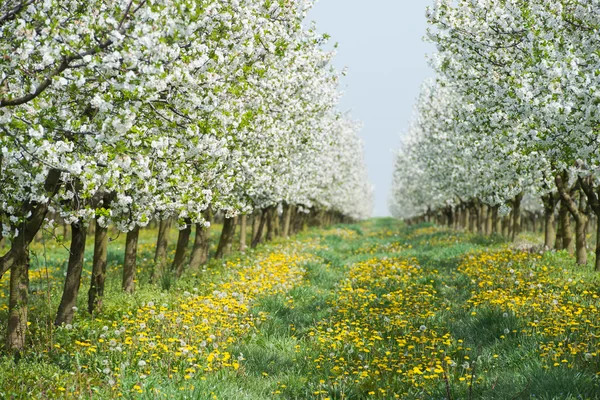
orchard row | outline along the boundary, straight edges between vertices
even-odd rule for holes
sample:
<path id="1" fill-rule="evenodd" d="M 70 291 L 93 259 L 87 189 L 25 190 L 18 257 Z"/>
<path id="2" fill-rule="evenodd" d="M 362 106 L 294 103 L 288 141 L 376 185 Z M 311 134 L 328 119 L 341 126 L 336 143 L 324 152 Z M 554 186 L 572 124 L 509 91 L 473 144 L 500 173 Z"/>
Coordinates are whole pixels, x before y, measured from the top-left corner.
<path id="1" fill-rule="evenodd" d="M 335 53 L 324 49 L 328 38 L 304 20 L 312 0 L 171 0 L 167 1 L 147 0 L 49 0 L 42 2 L 10 0 L 0 7 L 0 210 L 1 236 L 9 245 L 0 259 L 0 277 L 10 270 L 8 349 L 21 350 L 26 345 L 29 246 L 41 229 L 53 231 L 60 222 L 71 226 L 70 258 L 56 324 L 70 323 L 80 283 L 86 233 L 90 221 L 95 220 L 96 249 L 92 287 L 95 297 L 102 297 L 106 261 L 106 229 L 110 225 L 127 234 L 129 271 L 135 271 L 137 231 L 155 220 L 166 231 L 169 221 L 176 221 L 183 244 L 189 239 L 193 225 L 201 242 L 211 211 L 224 215 L 223 246 L 231 242 L 234 217 L 252 215 L 260 231 L 273 222 L 277 208 L 284 223 L 310 213 L 326 219 L 362 219 L 370 214 L 371 195 L 358 134 L 359 124 L 337 110 L 339 73 L 330 65 Z M 188 266 L 182 254 L 173 267 L 178 275 Z M 124 276 L 124 291 L 132 291 L 133 276 Z M 99 300 L 91 299 L 91 310 Z"/>
<path id="2" fill-rule="evenodd" d="M 437 76 L 424 84 L 416 106 L 416 116 L 396 161 L 392 207 L 398 217 L 409 218 L 439 214 L 449 223 L 483 231 L 509 234 L 515 237 L 522 228 L 522 211 L 544 214 L 546 247 L 571 248 L 573 240 L 571 221 L 575 222 L 577 263 L 587 263 L 586 234 L 591 218 L 596 222 L 600 213 L 600 40 L 600 3 L 590 0 L 505 0 L 439 0 L 426 12 L 429 23 L 428 37 L 437 47 L 437 52 L 429 60 Z M 600 240 L 596 240 L 596 269 L 600 271 Z"/>

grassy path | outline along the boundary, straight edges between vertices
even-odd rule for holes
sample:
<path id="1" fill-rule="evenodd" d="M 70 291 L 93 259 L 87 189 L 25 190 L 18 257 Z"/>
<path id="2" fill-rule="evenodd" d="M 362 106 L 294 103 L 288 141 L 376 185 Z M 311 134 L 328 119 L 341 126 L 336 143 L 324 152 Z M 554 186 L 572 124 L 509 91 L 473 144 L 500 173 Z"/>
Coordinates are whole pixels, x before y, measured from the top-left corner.
<path id="1" fill-rule="evenodd" d="M 401 228 L 394 221 L 380 220 L 359 226 L 321 233 L 320 261 L 309 263 L 306 280 L 287 294 L 264 299 L 252 311 L 263 320 L 254 336 L 234 349 L 245 357 L 243 378 L 230 382 L 232 388 L 241 389 L 235 398 L 342 399 L 379 398 L 484 399 L 559 399 L 600 398 L 599 374 L 600 370 L 599 344 L 600 322 L 597 314 L 599 286 L 597 278 L 574 268 L 565 254 L 535 255 L 510 251 L 500 240 L 454 233 L 429 227 L 414 229 Z M 221 398 L 233 398 L 224 391 Z"/>
<path id="2" fill-rule="evenodd" d="M 34 294 L 31 334 L 34 350 L 16 365 L 9 358 L 0 356 L 0 398 L 70 398 L 295 399 L 600 399 L 600 283 L 596 276 L 573 265 L 572 260 L 564 253 L 531 254 L 514 251 L 499 239 L 459 233 L 429 226 L 405 227 L 397 221 L 382 219 L 355 225 L 310 231 L 290 240 L 274 243 L 223 264 L 214 262 L 201 271 L 191 272 L 168 288 L 144 284 L 134 297 L 112 293 L 106 298 L 105 313 L 95 318 L 79 313 L 72 327 L 53 330 L 46 324 L 55 307 L 42 290 L 47 284 L 53 292 L 60 288 L 60 267 L 48 279 L 39 271 L 39 294 Z M 119 262 L 113 262 L 115 277 Z"/>

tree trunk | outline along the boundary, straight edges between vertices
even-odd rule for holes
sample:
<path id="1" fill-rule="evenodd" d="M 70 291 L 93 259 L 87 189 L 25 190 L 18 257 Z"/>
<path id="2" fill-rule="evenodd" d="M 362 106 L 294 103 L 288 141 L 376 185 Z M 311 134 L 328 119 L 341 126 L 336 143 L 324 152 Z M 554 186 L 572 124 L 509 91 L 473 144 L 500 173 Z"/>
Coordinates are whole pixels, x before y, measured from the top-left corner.
<path id="1" fill-rule="evenodd" d="M 544 245 L 546 249 L 551 249 L 553 244 L 556 240 L 556 233 L 554 227 L 554 222 L 555 218 L 554 211 L 554 206 L 550 208 L 545 208 L 544 212 L 545 228 L 545 235 Z"/>
<path id="2" fill-rule="evenodd" d="M 190 269 L 195 270 L 206 263 L 208 259 L 210 243 L 209 239 L 210 233 L 209 229 L 202 224 L 196 224 L 196 233 L 193 247 L 189 263 Z"/>
<path id="3" fill-rule="evenodd" d="M 251 238 L 250 242 L 252 243 L 252 242 L 256 235 L 259 225 L 260 219 L 257 213 L 256 209 L 254 209 L 252 215 L 252 225 Z"/>
<path id="4" fill-rule="evenodd" d="M 273 207 L 272 215 L 273 225 L 272 229 L 273 233 L 271 234 L 275 237 L 277 237 L 281 236 L 281 216 L 280 216 L 278 211 L 278 207 Z"/>
<path id="5" fill-rule="evenodd" d="M 587 217 L 580 209 L 581 206 L 583 209 L 583 199 L 580 193 L 580 200 L 581 204 L 579 206 L 576 204 L 572 194 L 575 188 L 569 190 L 566 186 L 568 183 L 568 175 L 566 171 L 561 174 L 557 174 L 555 177 L 556 186 L 561 197 L 561 204 L 564 204 L 568 211 L 573 217 L 575 219 L 576 227 L 576 254 L 577 264 L 583 265 L 587 264 L 587 248 L 585 227 Z"/>
<path id="6" fill-rule="evenodd" d="M 498 214 L 499 208 L 498 206 L 494 206 L 492 207 L 491 208 L 491 233 L 496 235 L 501 233 L 501 228 L 499 223 L 500 219 Z"/>
<path id="7" fill-rule="evenodd" d="M 293 206 L 292 205 L 284 204 L 283 217 L 283 229 L 282 236 L 287 239 L 290 235 L 290 226 Z"/>
<path id="8" fill-rule="evenodd" d="M 487 206 L 486 218 L 485 223 L 485 229 L 486 235 L 490 235 L 492 234 L 493 226 L 492 215 L 493 217 L 493 207 L 491 206 Z"/>
<path id="9" fill-rule="evenodd" d="M 479 207 L 479 220 L 478 229 L 479 233 L 484 234 L 486 234 L 487 220 L 487 205 L 482 203 Z"/>
<path id="10" fill-rule="evenodd" d="M 7 350 L 11 352 L 21 352 L 25 346 L 28 317 L 29 268 L 29 254 L 28 243 L 21 237 L 17 236 L 13 242 L 11 249 L 14 253 L 14 261 L 11 267 L 8 322 L 6 345 Z"/>
<path id="11" fill-rule="evenodd" d="M 593 223 L 595 223 L 596 230 L 595 265 L 595 271 L 600 272 L 600 188 L 596 188 L 592 177 L 581 178 L 580 176 L 579 182 L 588 200 L 591 210 L 594 212 L 595 216 Z"/>
<path id="12" fill-rule="evenodd" d="M 273 240 L 274 236 L 274 227 L 275 223 L 274 218 L 275 220 L 276 211 L 274 207 L 269 207 L 266 212 L 267 214 L 267 222 L 266 220 L 267 226 L 266 241 L 269 242 Z"/>
<path id="13" fill-rule="evenodd" d="M 137 252 L 139 233 L 139 227 L 136 226 L 133 230 L 127 233 L 123 271 L 122 288 L 123 291 L 130 294 L 134 292 L 135 288 L 136 267 Z"/>
<path id="14" fill-rule="evenodd" d="M 104 295 L 105 283 L 107 264 L 108 230 L 108 229 L 101 226 L 96 221 L 96 225 L 94 235 L 94 251 L 90 289 L 88 293 L 88 310 L 90 314 L 100 313 L 102 306 L 102 299 Z"/>
<path id="15" fill-rule="evenodd" d="M 557 247 L 558 250 L 567 250 L 570 254 L 574 254 L 574 249 L 573 236 L 572 232 L 571 227 L 570 215 L 567 208 L 564 204 L 564 201 L 561 201 L 561 203 L 559 211 L 561 240 L 560 241 L 560 247 Z"/>
<path id="16" fill-rule="evenodd" d="M 597 214 L 596 231 L 596 238 L 595 257 L 596 255 L 595 264 L 595 270 L 596 272 L 600 272 L 600 224 L 598 219 L 600 216 L 599 214 Z"/>
<path id="17" fill-rule="evenodd" d="M 257 231 L 255 237 L 253 238 L 252 245 L 251 243 L 252 248 L 256 248 L 258 245 L 262 240 L 263 233 L 266 222 L 267 216 L 267 209 L 263 209 L 261 214 L 260 221 L 258 224 Z"/>
<path id="18" fill-rule="evenodd" d="M 476 233 L 476 225 L 477 221 L 476 220 L 476 216 L 477 212 L 476 211 L 475 206 L 470 206 L 468 216 L 469 214 L 469 229 L 468 229 L 470 233 Z"/>
<path id="19" fill-rule="evenodd" d="M 167 218 L 160 221 L 154 260 L 154 267 L 151 278 L 152 281 L 156 281 L 163 271 L 167 261 L 167 257 L 168 241 L 169 233 L 171 226 L 172 220 L 171 218 Z"/>
<path id="20" fill-rule="evenodd" d="M 55 325 L 70 324 L 72 321 L 77 303 L 77 297 L 80 285 L 84 259 L 86 234 L 86 228 L 82 222 L 71 224 L 72 239 L 70 249 L 70 254 L 63 292 L 55 321 Z"/>
<path id="21" fill-rule="evenodd" d="M 581 218 L 576 218 L 576 259 L 577 264 L 582 265 L 587 265 L 587 247 L 586 230 L 586 226 L 585 217 Z"/>
<path id="22" fill-rule="evenodd" d="M 19 244 L 13 250 L 12 245 L 10 250 L 0 258 L 0 279 L 8 271 L 12 268 L 12 266 L 19 257 L 23 246 L 27 247 L 32 241 L 44 222 L 49 206 L 49 201 L 45 203 L 40 203 L 28 201 L 24 205 L 22 214 L 26 219 L 25 223 L 19 226 L 19 233 L 15 239 Z M 44 189 L 49 199 L 55 195 L 61 187 L 60 178 L 62 171 L 52 168 L 49 172 L 44 184 Z"/>
<path id="23" fill-rule="evenodd" d="M 247 248 L 246 240 L 247 242 L 247 215 L 241 215 L 240 218 L 240 251 L 244 254 Z"/>
<path id="24" fill-rule="evenodd" d="M 509 214 L 504 217 L 503 220 L 503 236 L 507 239 L 511 237 L 511 232 L 512 220 L 510 212 Z"/>
<path id="25" fill-rule="evenodd" d="M 176 251 L 172 265 L 171 270 L 175 272 L 176 277 L 181 277 L 184 271 L 185 258 L 188 246 L 191 233 L 191 220 L 185 220 L 186 225 L 185 228 L 179 231 L 178 239 L 177 244 Z"/>
<path id="26" fill-rule="evenodd" d="M 227 255 L 231 254 L 231 249 L 235 233 L 236 223 L 235 218 L 225 218 L 224 220 L 223 227 L 218 246 L 215 254 L 215 258 L 220 259 Z"/>
<path id="27" fill-rule="evenodd" d="M 512 233 L 511 237 L 512 241 L 515 241 L 517 237 L 521 232 L 521 204 L 523 197 L 523 193 L 519 193 L 513 200 L 513 211 L 512 209 L 513 216 Z"/>

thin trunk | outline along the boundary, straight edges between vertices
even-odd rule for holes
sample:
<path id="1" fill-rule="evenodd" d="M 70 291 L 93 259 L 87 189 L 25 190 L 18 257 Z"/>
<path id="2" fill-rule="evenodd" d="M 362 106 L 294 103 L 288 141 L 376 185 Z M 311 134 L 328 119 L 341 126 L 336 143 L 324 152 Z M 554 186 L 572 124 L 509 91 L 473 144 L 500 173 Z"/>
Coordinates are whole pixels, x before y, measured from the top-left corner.
<path id="1" fill-rule="evenodd" d="M 498 206 L 494 206 L 490 208 L 492 213 L 491 218 L 491 222 L 492 226 L 491 228 L 492 234 L 496 235 L 501 233 L 500 220 L 498 213 L 499 208 Z"/>
<path id="2" fill-rule="evenodd" d="M 170 217 L 160 221 L 154 260 L 154 268 L 152 274 L 151 280 L 156 281 L 163 271 L 167 261 L 167 257 L 168 239 L 169 233 L 171 226 L 172 220 Z"/>
<path id="3" fill-rule="evenodd" d="M 252 248 L 256 248 L 258 245 L 262 240 L 263 233 L 265 224 L 266 224 L 267 214 L 267 210 L 265 209 L 266 210 L 262 210 L 260 221 L 258 224 L 257 230 L 254 239 L 253 237 L 252 245 L 251 243 Z"/>
<path id="4" fill-rule="evenodd" d="M 241 216 L 240 217 L 240 250 L 243 254 L 246 251 L 247 247 L 246 243 L 247 239 L 247 215 L 243 215 Z"/>
<path id="5" fill-rule="evenodd" d="M 576 224 L 576 256 L 577 264 L 582 265 L 587 265 L 587 249 L 586 230 L 586 226 L 585 217 L 582 218 L 578 218 L 575 220 Z"/>
<path id="6" fill-rule="evenodd" d="M 235 218 L 225 218 L 224 220 L 223 227 L 218 246 L 215 254 L 215 258 L 220 259 L 230 254 L 231 254 L 231 249 L 235 232 L 236 224 Z"/>
<path id="7" fill-rule="evenodd" d="M 272 241 L 275 235 L 274 229 L 275 227 L 275 223 L 274 218 L 275 220 L 276 211 L 274 207 L 269 207 L 267 211 L 267 227 L 266 240 L 267 242 Z M 323 222 L 320 219 L 319 222 Z"/>
<path id="8" fill-rule="evenodd" d="M 479 221 L 478 222 L 479 216 L 478 208 L 476 205 L 472 205 L 474 206 L 471 206 L 471 211 L 470 232 L 475 233 L 479 232 L 478 231 Z"/>
<path id="9" fill-rule="evenodd" d="M 71 224 L 72 239 L 70 249 L 70 254 L 63 292 L 55 321 L 55 325 L 70 324 L 73 318 L 77 303 L 77 297 L 80 286 L 81 279 L 81 275 L 83 268 L 86 234 L 86 227 L 81 223 Z"/>
<path id="10" fill-rule="evenodd" d="M 511 221 L 510 213 L 504 217 L 503 218 L 503 236 L 508 239 L 509 237 L 510 239 L 511 231 Z"/>
<path id="11" fill-rule="evenodd" d="M 582 189 L 586 195 L 590 208 L 595 215 L 595 217 L 592 222 L 596 224 L 596 238 L 595 257 L 596 255 L 595 264 L 595 271 L 600 272 L 600 188 L 596 188 L 592 177 L 578 178 Z"/>
<path id="12" fill-rule="evenodd" d="M 94 234 L 94 252 L 92 270 L 91 283 L 88 295 L 88 310 L 90 314 L 100 313 L 102 306 L 102 299 L 104 295 L 105 283 L 107 264 L 108 234 L 108 229 L 101 226 L 96 222 L 96 226 Z"/>
<path id="13" fill-rule="evenodd" d="M 293 206 L 291 205 L 286 204 L 282 207 L 284 207 L 283 214 L 283 229 L 282 236 L 287 239 L 290 235 L 290 226 Z"/>
<path id="14" fill-rule="evenodd" d="M 556 185 L 562 201 L 569 212 L 575 220 L 576 226 L 576 254 L 577 264 L 583 265 L 587 264 L 587 248 L 585 227 L 587 217 L 581 209 L 585 208 L 583 196 L 579 193 L 580 199 L 580 204 L 578 205 L 573 197 L 578 190 L 574 188 L 569 189 L 565 186 L 568 184 L 568 175 L 566 171 L 561 174 L 555 176 Z"/>
<path id="15" fill-rule="evenodd" d="M 12 266 L 19 257 L 23 246 L 27 247 L 35 237 L 44 222 L 49 206 L 49 201 L 45 203 L 26 202 L 23 207 L 23 216 L 28 216 L 24 224 L 19 226 L 19 233 L 15 240 L 19 240 L 19 244 L 13 250 L 12 245 L 10 250 L 0 258 L 0 279 L 8 271 L 12 268 Z M 51 169 L 49 172 L 44 184 L 44 189 L 49 199 L 53 197 L 57 192 L 61 185 L 60 181 L 61 171 L 56 169 Z"/>
<path id="16" fill-rule="evenodd" d="M 205 227 L 203 224 L 196 224 L 195 237 L 194 243 L 190 259 L 189 265 L 190 269 L 195 270 L 208 261 L 209 248 L 210 244 L 209 238 L 210 228 Z"/>
<path id="17" fill-rule="evenodd" d="M 560 225 L 561 237 L 560 246 L 559 250 L 567 250 L 570 254 L 574 253 L 573 235 L 571 227 L 571 220 L 569 212 L 563 201 L 561 201 L 561 205 L 559 211 Z"/>
<path id="18" fill-rule="evenodd" d="M 9 301 L 8 328 L 6 342 L 6 347 L 8 351 L 15 352 L 21 352 L 25 346 L 28 316 L 29 269 L 29 253 L 28 244 L 19 235 L 14 241 L 10 249 L 14 252 L 15 258 L 10 270 L 10 288 Z"/>
<path id="19" fill-rule="evenodd" d="M 135 288 L 136 266 L 137 253 L 139 233 L 139 227 L 136 226 L 133 230 L 127 233 L 123 271 L 122 288 L 123 291 L 130 294 L 134 292 Z"/>
<path id="20" fill-rule="evenodd" d="M 272 216 L 273 222 L 273 229 L 272 227 L 273 235 L 274 237 L 278 237 L 281 236 L 281 222 L 280 224 L 281 217 L 278 211 L 278 207 L 274 207 L 272 213 L 273 211 L 273 218 Z"/>
<path id="21" fill-rule="evenodd" d="M 595 264 L 595 270 L 596 272 L 600 272 L 600 223 L 598 223 L 598 219 L 597 219 L 596 224 L 596 238 L 595 257 L 596 255 Z M 598 214 L 597 217 L 598 218 Z"/>
<path id="22" fill-rule="evenodd" d="M 185 220 L 186 225 L 185 228 L 179 231 L 178 239 L 176 248 L 176 252 L 174 258 L 171 268 L 172 271 L 174 271 L 177 277 L 181 277 L 184 271 L 185 259 L 191 233 L 191 220 Z"/>
<path id="23" fill-rule="evenodd" d="M 252 214 L 252 223 L 251 238 L 250 242 L 252 242 L 254 238 L 255 237 L 259 226 L 260 220 L 258 213 L 257 215 L 257 210 L 255 209 Z"/>
<path id="24" fill-rule="evenodd" d="M 556 204 L 555 202 L 549 203 L 544 202 L 544 206 L 545 236 L 544 245 L 546 249 L 551 249 L 553 244 L 556 240 L 556 233 L 554 228 L 555 212 L 555 208 Z"/>
<path id="25" fill-rule="evenodd" d="M 488 208 L 486 204 L 481 204 L 479 208 L 479 222 L 478 229 L 481 234 L 486 234 L 487 220 L 487 208 Z"/>
<path id="26" fill-rule="evenodd" d="M 493 226 L 492 215 L 493 217 L 493 207 L 491 206 L 487 206 L 487 209 L 485 223 L 485 231 L 486 235 L 490 235 L 492 234 Z"/>
<path id="27" fill-rule="evenodd" d="M 564 214 L 568 212 L 561 202 L 560 202 L 559 206 L 557 226 L 556 233 L 556 238 L 554 246 L 555 250 L 564 250 L 563 241 L 563 224 L 565 220 Z"/>
<path id="28" fill-rule="evenodd" d="M 515 241 L 517 237 L 521 232 L 521 204 L 523 197 L 523 193 L 520 193 L 514 198 L 513 203 L 513 211 L 512 209 L 513 216 L 512 233 L 511 237 L 512 241 Z"/>

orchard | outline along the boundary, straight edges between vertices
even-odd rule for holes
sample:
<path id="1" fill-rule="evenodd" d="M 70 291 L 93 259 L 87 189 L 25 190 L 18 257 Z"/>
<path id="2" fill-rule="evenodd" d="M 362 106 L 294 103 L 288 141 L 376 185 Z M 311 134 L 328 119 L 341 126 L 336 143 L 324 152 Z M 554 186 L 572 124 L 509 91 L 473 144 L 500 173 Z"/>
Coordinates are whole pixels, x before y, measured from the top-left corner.
<path id="1" fill-rule="evenodd" d="M 427 5 L 387 0 L 377 5 L 346 2 L 334 9 L 334 28 L 346 35 L 339 45 L 320 29 L 325 9 L 312 0 L 0 0 L 0 391 L 0 399 L 336 399 L 597 399 L 600 388 L 600 5 L 597 0 L 436 0 Z M 411 11 L 417 8 L 425 26 L 419 33 L 435 52 L 422 59 L 435 73 L 412 95 L 408 82 L 422 82 L 410 49 Z M 399 152 L 392 152 L 389 105 L 418 97 Z M 350 115 L 355 107 L 363 123 Z"/>
<path id="2" fill-rule="evenodd" d="M 334 54 L 323 50 L 325 36 L 301 25 L 311 3 L 303 1 L 121 1 L 8 1 L 0 11 L 0 149 L 0 219 L 7 250 L 0 259 L 0 274 L 11 272 L 7 348 L 16 351 L 26 350 L 29 245 L 41 231 L 55 232 L 59 224 L 70 226 L 70 253 L 62 297 L 54 324 L 71 324 L 80 285 L 85 244 L 90 225 L 95 223 L 95 242 L 89 312 L 99 312 L 106 271 L 108 228 L 114 227 L 127 236 L 126 259 L 123 269 L 123 291 L 134 292 L 136 247 L 139 230 L 154 222 L 164 231 L 173 223 L 181 231 L 173 265 L 166 265 L 164 235 L 159 234 L 153 275 L 157 279 L 171 268 L 179 276 L 187 266 L 185 250 L 193 227 L 197 231 L 191 263 L 195 269 L 206 259 L 203 235 L 216 212 L 226 218 L 217 256 L 222 256 L 238 220 L 244 230 L 250 217 L 258 227 L 250 246 L 272 237 L 276 218 L 282 220 L 281 235 L 288 236 L 296 221 L 318 213 L 322 221 L 356 220 L 368 216 L 370 189 L 365 175 L 357 124 L 337 111 L 339 73 L 329 64 Z"/>
<path id="3" fill-rule="evenodd" d="M 588 260 L 588 231 L 595 229 L 600 234 L 599 171 L 600 160 L 598 128 L 600 119 L 598 80 L 600 68 L 597 40 L 599 23 L 597 3 L 584 0 L 550 1 L 463 1 L 455 2 L 440 0 L 427 10 L 429 29 L 426 37 L 438 48 L 429 61 L 437 76 L 424 84 L 415 109 L 416 115 L 396 160 L 392 205 L 395 215 L 404 218 L 443 219 L 446 224 L 488 234 L 502 234 L 515 240 L 525 225 L 532 228 L 544 227 L 544 248 L 574 252 L 578 264 L 585 265 Z M 595 270 L 600 271 L 600 240 L 596 240 Z"/>

